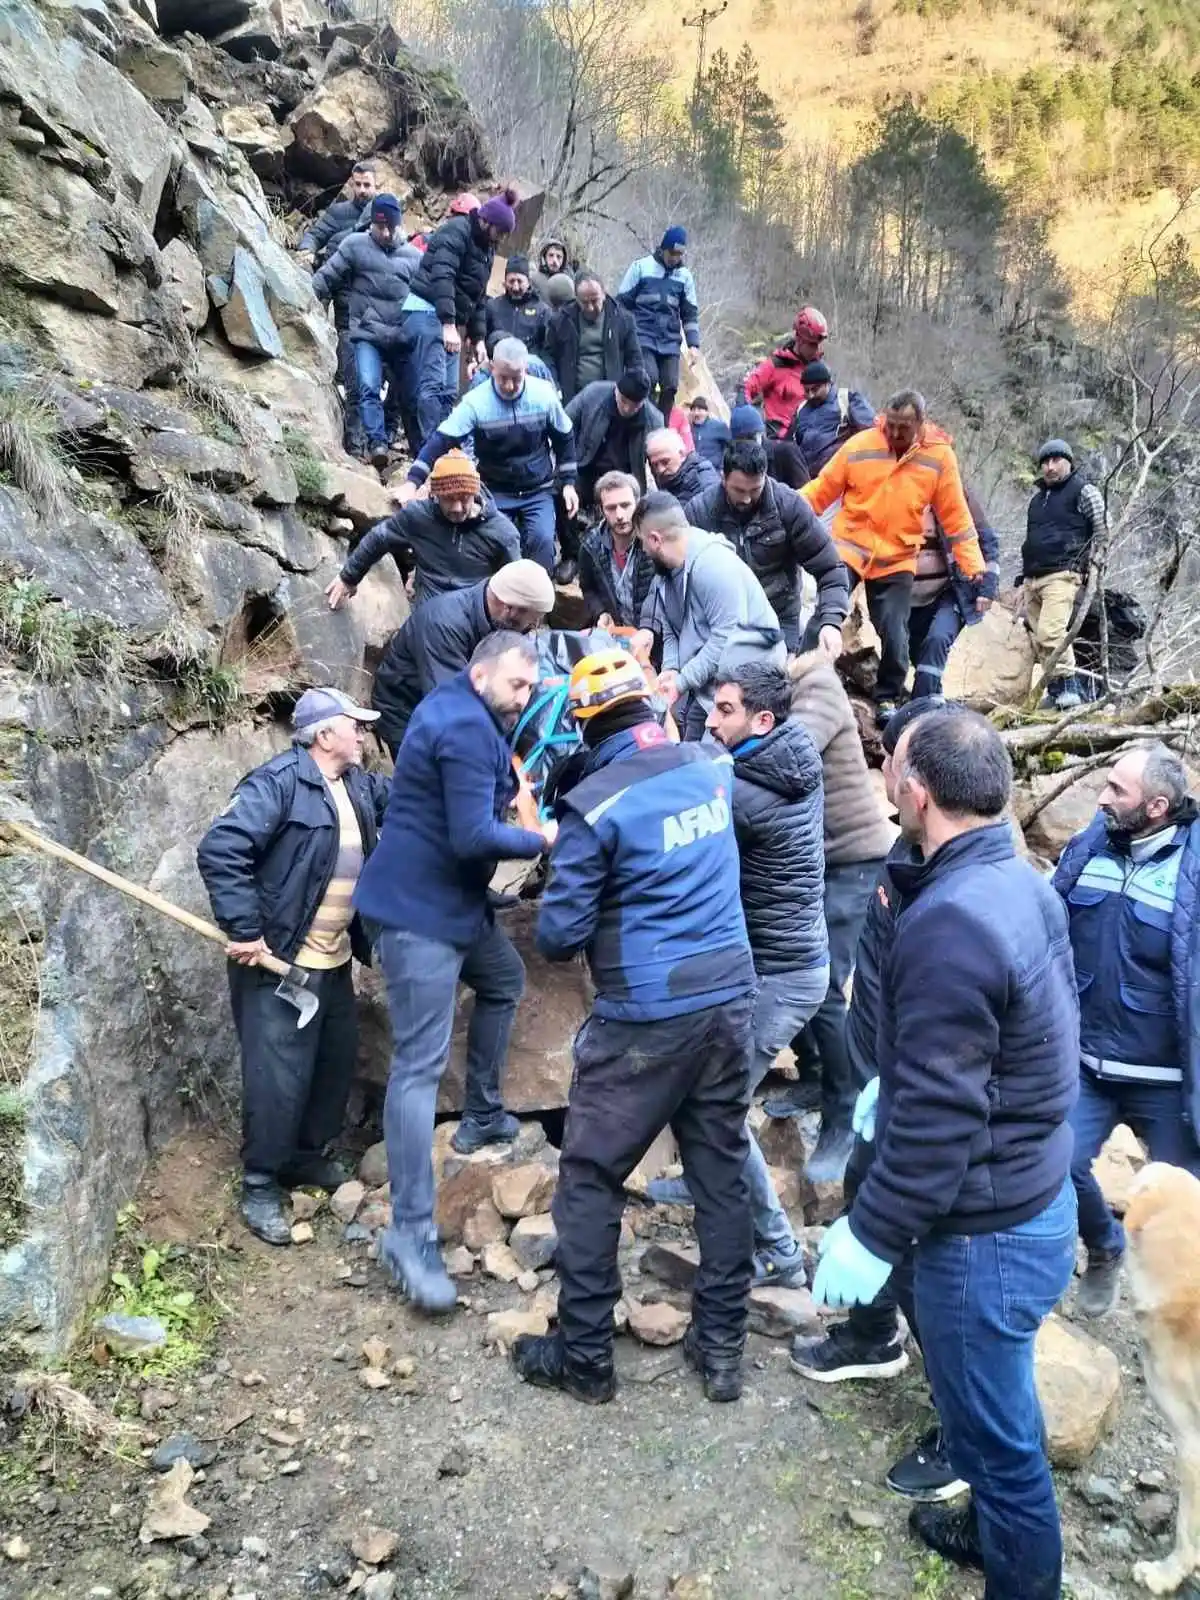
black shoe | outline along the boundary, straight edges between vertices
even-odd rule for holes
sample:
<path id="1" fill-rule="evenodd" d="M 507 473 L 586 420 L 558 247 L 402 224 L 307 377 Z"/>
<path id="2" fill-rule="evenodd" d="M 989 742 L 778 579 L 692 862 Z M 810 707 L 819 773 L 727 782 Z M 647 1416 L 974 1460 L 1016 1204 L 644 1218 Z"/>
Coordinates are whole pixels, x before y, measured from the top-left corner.
<path id="1" fill-rule="evenodd" d="M 1105 1316 L 1113 1310 L 1118 1300 L 1123 1251 L 1089 1251 L 1087 1267 L 1078 1284 L 1075 1305 L 1081 1315 L 1093 1319 Z"/>
<path id="2" fill-rule="evenodd" d="M 855 1135 L 850 1127 L 837 1124 L 822 1127 L 817 1143 L 804 1168 L 805 1176 L 813 1183 L 839 1183 L 843 1181 L 847 1165 L 855 1143 Z"/>
<path id="3" fill-rule="evenodd" d="M 282 1191 L 273 1180 L 256 1182 L 244 1181 L 240 1209 L 244 1220 L 250 1231 L 265 1242 L 277 1246 L 291 1244 L 291 1228 L 284 1209 Z"/>
<path id="4" fill-rule="evenodd" d="M 386 442 L 372 444 L 369 448 L 369 457 L 370 465 L 380 472 L 389 465 L 390 455 Z"/>
<path id="5" fill-rule="evenodd" d="M 743 1385 L 742 1359 L 740 1354 L 719 1354 L 703 1350 L 694 1325 L 690 1324 L 684 1336 L 682 1348 L 685 1361 L 702 1377 L 705 1397 L 711 1402 L 724 1403 L 736 1401 L 741 1398 Z"/>
<path id="6" fill-rule="evenodd" d="M 946 1453 L 941 1427 L 935 1427 L 922 1437 L 916 1446 L 896 1462 L 887 1474 L 886 1483 L 894 1492 L 916 1501 L 932 1503 L 953 1499 L 968 1491 L 969 1485 L 955 1473 Z"/>
<path id="7" fill-rule="evenodd" d="M 335 1159 L 326 1157 L 316 1157 L 289 1167 L 280 1175 L 280 1181 L 292 1188 L 308 1186 L 332 1192 L 349 1180 L 351 1175 L 348 1169 Z"/>
<path id="8" fill-rule="evenodd" d="M 946 1559 L 960 1566 L 983 1570 L 983 1558 L 973 1502 L 964 1508 L 953 1508 L 922 1504 L 913 1507 L 909 1517 L 909 1529 L 930 1548 Z"/>
<path id="9" fill-rule="evenodd" d="M 480 1121 L 464 1116 L 451 1140 L 452 1149 L 459 1154 L 469 1155 L 492 1143 L 513 1143 L 521 1132 L 521 1124 L 517 1118 L 506 1112 L 501 1111 L 486 1120 Z"/>
<path id="10" fill-rule="evenodd" d="M 763 1102 L 763 1108 L 767 1116 L 775 1120 L 783 1120 L 818 1108 L 821 1101 L 821 1086 L 818 1080 L 803 1080 L 790 1084 L 787 1089 Z"/>
<path id="11" fill-rule="evenodd" d="M 553 573 L 553 582 L 558 585 L 568 585 L 578 577 L 578 568 L 575 560 L 565 557 L 555 565 Z"/>
<path id="12" fill-rule="evenodd" d="M 802 1376 L 818 1382 L 831 1383 L 856 1379 L 879 1379 L 897 1375 L 907 1369 L 909 1358 L 899 1337 L 885 1343 L 871 1344 L 860 1338 L 848 1322 L 833 1325 L 825 1337 L 798 1337 L 792 1342 L 790 1367 Z"/>
<path id="13" fill-rule="evenodd" d="M 581 1365 L 568 1363 L 561 1335 L 549 1334 L 543 1336 L 521 1335 L 515 1339 L 511 1348 L 511 1361 L 518 1374 L 524 1381 L 539 1387 L 559 1389 L 586 1404 L 598 1405 L 610 1402 L 616 1394 L 615 1372 L 612 1363 Z"/>

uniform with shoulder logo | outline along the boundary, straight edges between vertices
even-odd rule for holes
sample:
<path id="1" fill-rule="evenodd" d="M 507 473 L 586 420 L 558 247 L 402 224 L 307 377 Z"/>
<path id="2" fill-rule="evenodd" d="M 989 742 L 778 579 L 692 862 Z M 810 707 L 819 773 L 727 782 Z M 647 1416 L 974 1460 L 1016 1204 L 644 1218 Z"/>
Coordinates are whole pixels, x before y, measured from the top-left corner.
<path id="1" fill-rule="evenodd" d="M 620 1294 L 617 1241 L 625 1181 L 662 1127 L 672 1126 L 692 1181 L 702 1262 L 695 1284 L 694 1339 L 709 1354 L 738 1357 L 744 1344 L 752 1255 L 744 1122 L 748 1098 L 754 973 L 740 898 L 738 853 L 731 818 L 733 763 L 693 744 L 674 744 L 647 715 L 590 747 L 582 779 L 559 803 L 561 822 L 538 927 L 537 946 L 552 961 L 586 953 L 596 988 L 593 1011 L 575 1041 L 575 1071 L 554 1207 L 560 1281 L 559 1322 L 567 1361 L 575 1370 L 612 1372 L 612 1310 Z"/>
<path id="2" fill-rule="evenodd" d="M 1147 837 L 1110 837 L 1100 816 L 1064 850 L 1053 881 L 1069 912 L 1081 1017 L 1080 1097 L 1071 1118 L 1076 1140 L 1072 1175 L 1078 1196 L 1080 1232 L 1091 1258 L 1110 1259 L 1124 1252 L 1124 1230 L 1105 1202 L 1090 1166 L 1117 1123 L 1125 1123 L 1148 1145 L 1151 1159 L 1183 1167 L 1200 1177 L 1200 1146 L 1197 1141 L 1200 1112 L 1200 943 L 1200 823 L 1195 802 L 1189 799 L 1175 820 Z"/>

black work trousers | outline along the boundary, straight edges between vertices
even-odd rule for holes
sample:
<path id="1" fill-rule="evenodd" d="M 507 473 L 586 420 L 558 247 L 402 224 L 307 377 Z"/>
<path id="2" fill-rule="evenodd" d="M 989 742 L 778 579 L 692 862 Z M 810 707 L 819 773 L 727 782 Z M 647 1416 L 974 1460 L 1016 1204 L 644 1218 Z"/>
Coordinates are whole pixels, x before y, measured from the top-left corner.
<path id="1" fill-rule="evenodd" d="M 662 354 L 642 348 L 643 365 L 651 380 L 650 401 L 661 411 L 665 425 L 670 427 L 670 416 L 675 404 L 680 372 L 680 354 Z"/>
<path id="2" fill-rule="evenodd" d="M 242 1166 L 245 1174 L 286 1180 L 287 1171 L 315 1159 L 341 1131 L 357 1054 L 357 1019 L 350 960 L 336 970 L 310 972 L 307 987 L 318 999 L 318 1012 L 303 1029 L 297 1028 L 298 1011 L 275 993 L 280 979 L 257 968 L 228 963 L 232 1011 L 241 1049 L 243 1086 Z"/>
<path id="3" fill-rule="evenodd" d="M 358 400 L 359 388 L 354 346 L 349 337 L 349 308 L 348 297 L 339 294 L 334 300 L 334 323 L 336 331 L 337 364 L 336 377 L 344 392 L 343 413 L 343 444 L 350 454 L 359 454 L 365 446 Z"/>
<path id="4" fill-rule="evenodd" d="M 898 1331 L 897 1307 L 904 1314 L 914 1339 L 920 1345 L 914 1301 L 913 1256 L 911 1250 L 897 1263 L 883 1288 L 871 1303 L 850 1307 L 848 1321 L 855 1334 L 867 1344 L 885 1345 L 896 1339 Z M 848 1211 L 868 1172 L 876 1150 L 876 1143 L 856 1139 L 844 1179 L 844 1197 Z"/>
<path id="5" fill-rule="evenodd" d="M 909 666 L 909 623 L 914 574 L 907 572 L 865 580 L 866 602 L 870 619 L 881 640 L 881 657 L 874 695 L 876 702 L 899 700 L 905 691 Z M 857 581 L 855 573 L 849 572 L 851 585 Z"/>
<path id="6" fill-rule="evenodd" d="M 693 1324 L 703 1350 L 715 1354 L 739 1354 L 744 1346 L 753 1251 L 753 1233 L 745 1168 L 749 1148 L 745 1128 L 752 1054 L 752 997 L 668 1019 L 633 1023 L 590 1017 L 575 1040 L 573 1077 L 553 1213 L 558 1238 L 556 1264 L 560 1280 L 558 1321 L 570 1363 L 608 1365 L 612 1360 L 613 1310 L 622 1290 L 617 1262 L 625 1182 L 658 1133 L 669 1124 L 676 1136 L 692 1193 L 701 1259 L 693 1291 Z"/>

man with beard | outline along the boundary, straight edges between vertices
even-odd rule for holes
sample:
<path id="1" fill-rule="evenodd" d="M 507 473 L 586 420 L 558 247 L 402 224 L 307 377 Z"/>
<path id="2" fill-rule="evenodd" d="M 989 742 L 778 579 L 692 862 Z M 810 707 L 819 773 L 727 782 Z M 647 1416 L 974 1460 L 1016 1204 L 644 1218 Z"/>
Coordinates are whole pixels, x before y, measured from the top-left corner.
<path id="1" fill-rule="evenodd" d="M 637 628 L 656 570 L 635 536 L 634 514 L 643 490 L 635 478 L 622 472 L 609 472 L 595 484 L 595 497 L 602 518 L 581 540 L 578 567 L 580 588 L 589 625 L 610 629 L 615 626 Z"/>
<path id="2" fill-rule="evenodd" d="M 542 353 L 556 379 L 565 406 L 591 382 L 614 382 L 626 371 L 643 367 L 642 357 L 632 314 L 607 294 L 601 277 L 591 270 L 582 270 L 576 275 L 572 300 L 557 312 L 548 328 Z"/>
<path id="3" fill-rule="evenodd" d="M 835 661 L 842 648 L 841 626 L 849 608 L 849 582 L 834 542 L 800 494 L 769 478 L 764 449 L 748 440 L 737 440 L 726 450 L 723 479 L 687 502 L 684 509 L 689 524 L 724 536 L 759 579 L 778 618 L 789 652 L 800 648 L 800 573 L 806 570 L 817 583 L 816 609 L 810 627 L 816 631 L 817 647 Z"/>
<path id="4" fill-rule="evenodd" d="M 498 572 L 501 567 L 520 558 L 520 536 L 514 524 L 485 497 L 475 464 L 462 451 L 452 450 L 437 459 L 429 478 L 429 498 L 416 500 L 374 526 L 351 551 L 340 572 L 325 590 L 331 610 L 351 598 L 374 565 L 390 553 L 405 578 L 416 570 L 411 602 L 414 609 L 436 595 L 472 586 Z"/>
<path id="5" fill-rule="evenodd" d="M 1068 907 L 1081 1013 L 1080 1095 L 1071 1117 L 1075 1140 L 1072 1174 L 1078 1199 L 1080 1233 L 1089 1255 L 1079 1287 L 1076 1305 L 1083 1314 L 1098 1318 L 1115 1306 L 1125 1242 L 1122 1226 L 1108 1207 L 1092 1172 L 1092 1162 L 1116 1125 L 1124 1122 L 1148 1145 L 1151 1160 L 1177 1165 L 1200 1177 L 1200 924 L 1200 821 L 1182 760 L 1163 744 L 1131 750 L 1116 761 L 1099 796 L 1099 815 L 1065 848 L 1052 881 Z"/>
<path id="6" fill-rule="evenodd" d="M 503 1108 L 500 1081 L 515 1013 L 524 985 L 524 965 L 490 908 L 487 888 L 499 859 L 534 857 L 549 850 L 556 828 L 534 831 L 502 821 L 518 792 L 507 739 L 537 682 L 537 653 L 531 638 L 498 629 L 476 646 L 467 669 L 433 691 L 416 711 L 398 759 L 377 853 L 359 879 L 353 903 L 361 914 L 381 928 L 377 947 L 387 983 L 394 1049 L 384 1114 L 393 1221 L 380 1240 L 379 1260 L 417 1309 L 433 1314 L 453 1310 L 457 1295 L 440 1256 L 434 1219 L 433 1132 L 438 1085 L 447 1061 L 459 982 L 474 990 L 475 1000 L 468 1031 L 465 1106 L 453 1147 L 466 1155 L 488 1143 L 512 1141 L 520 1126 Z"/>
<path id="7" fill-rule="evenodd" d="M 548 575 L 534 562 L 522 558 L 501 568 L 490 580 L 433 597 L 417 608 L 390 639 L 376 672 L 371 704 L 380 714 L 377 731 L 395 758 L 413 711 L 425 695 L 466 668 L 477 646 L 490 634 L 501 629 L 530 634 L 553 608 L 556 593 Z"/>

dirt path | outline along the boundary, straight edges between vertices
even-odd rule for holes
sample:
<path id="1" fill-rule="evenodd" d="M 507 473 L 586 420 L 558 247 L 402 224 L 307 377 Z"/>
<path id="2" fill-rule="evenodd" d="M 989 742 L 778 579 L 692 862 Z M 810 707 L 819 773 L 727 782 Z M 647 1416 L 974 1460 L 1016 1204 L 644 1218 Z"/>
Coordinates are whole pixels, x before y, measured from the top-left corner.
<path id="1" fill-rule="evenodd" d="M 441 1325 L 414 1317 L 326 1212 L 311 1244 L 273 1252 L 229 1226 L 236 1264 L 222 1289 L 230 1308 L 212 1352 L 192 1374 L 120 1382 L 120 1404 L 134 1416 L 165 1389 L 176 1402 L 140 1427 L 146 1454 L 158 1438 L 186 1429 L 218 1449 L 188 1497 L 212 1521 L 199 1540 L 141 1545 L 137 1538 L 151 1477 L 136 1460 L 89 1462 L 68 1448 L 52 1459 L 18 1437 L 0 1469 L 0 1545 L 17 1536 L 30 1550 L 21 1562 L 0 1560 L 0 1594 L 33 1600 L 234 1596 L 267 1600 L 346 1592 L 357 1567 L 349 1545 L 369 1525 L 398 1535 L 397 1554 L 362 1591 L 368 1600 L 523 1600 L 572 1594 L 664 1596 L 673 1576 L 708 1574 L 711 1583 L 676 1593 L 719 1600 L 854 1600 L 977 1596 L 982 1586 L 930 1556 L 906 1534 L 906 1506 L 882 1487 L 884 1469 L 929 1418 L 918 1365 L 889 1385 L 810 1386 L 788 1371 L 786 1342 L 751 1337 L 746 1395 L 740 1405 L 711 1407 L 677 1353 L 618 1340 L 619 1399 L 597 1410 L 519 1384 L 504 1358 L 483 1348 L 486 1312 L 530 1303 L 517 1287 L 475 1277 L 461 1284 L 469 1305 Z M 1124 1313 L 1103 1328 L 1126 1368 L 1122 1422 L 1081 1473 L 1060 1475 L 1071 1592 L 1080 1600 L 1134 1593 L 1127 1577 L 1132 1556 L 1162 1546 L 1137 1521 L 1159 1479 L 1174 1496 L 1164 1430 L 1147 1408 Z M 203 1243 L 222 1237 L 231 1191 L 228 1149 L 212 1139 L 192 1139 L 170 1154 L 150 1181 L 142 1208 L 145 1230 L 176 1242 L 190 1227 Z M 360 1347 L 372 1338 L 413 1362 L 412 1374 L 375 1391 L 362 1386 Z M 635 1588 L 574 1586 L 582 1567 L 635 1578 Z M 113 1395 L 118 1378 L 102 1373 L 97 1391 Z"/>

